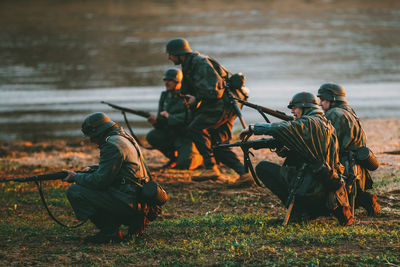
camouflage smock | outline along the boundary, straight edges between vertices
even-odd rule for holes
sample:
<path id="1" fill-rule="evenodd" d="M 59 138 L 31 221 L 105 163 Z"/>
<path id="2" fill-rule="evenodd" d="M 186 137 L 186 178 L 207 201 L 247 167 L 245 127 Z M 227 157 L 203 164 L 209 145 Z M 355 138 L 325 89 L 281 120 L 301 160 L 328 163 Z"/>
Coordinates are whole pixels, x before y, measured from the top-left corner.
<path id="1" fill-rule="evenodd" d="M 140 150 L 137 144 L 133 144 L 134 140 L 126 138 L 127 135 L 122 128 L 117 128 L 109 133 L 99 144 L 100 152 L 100 159 L 98 167 L 95 172 L 87 173 L 76 173 L 75 178 L 76 184 L 92 189 L 108 191 L 116 198 L 129 205 L 129 204 L 136 203 L 137 197 L 137 186 L 133 183 L 129 182 L 130 180 L 137 181 L 141 184 L 148 180 Z"/>
<path id="2" fill-rule="evenodd" d="M 359 148 L 366 145 L 366 137 L 358 117 L 352 108 L 345 102 L 336 102 L 325 114 L 326 118 L 331 122 L 335 129 L 339 144 L 339 152 L 340 161 L 345 165 L 344 161 L 348 159 L 348 151 L 355 151 Z M 358 165 L 354 165 L 353 170 L 355 175 L 359 176 L 360 186 L 363 190 L 372 188 L 372 180 L 369 173 L 366 169 L 362 168 Z"/>
<path id="3" fill-rule="evenodd" d="M 214 124 L 220 119 L 223 114 L 225 107 L 223 98 L 224 86 L 224 80 L 215 69 L 209 57 L 198 53 L 197 51 L 186 55 L 186 57 L 182 65 L 183 77 L 181 92 L 184 94 L 189 94 L 195 96 L 198 104 L 194 112 L 194 116 L 197 117 L 197 121 L 203 122 L 207 124 Z"/>
<path id="4" fill-rule="evenodd" d="M 365 134 L 362 128 L 358 117 L 350 106 L 345 102 L 338 102 L 331 108 L 327 111 L 325 115 L 328 120 L 330 120 L 336 131 L 336 134 L 338 138 L 340 154 L 350 150 L 356 150 L 361 147 L 366 145 L 366 141 Z"/>
<path id="5" fill-rule="evenodd" d="M 176 93 L 168 91 L 163 91 L 161 94 L 158 107 L 157 122 L 155 125 L 155 128 L 162 128 L 171 126 L 179 132 L 183 129 L 185 125 L 191 117 L 191 112 L 187 110 L 183 99 L 179 97 Z M 167 111 L 169 114 L 168 119 L 159 115 L 163 111 Z"/>
<path id="6" fill-rule="evenodd" d="M 339 169 L 338 144 L 333 127 L 329 121 L 323 115 L 323 113 L 320 109 L 306 108 L 302 116 L 296 120 L 285 122 L 272 123 L 265 128 L 265 124 L 256 124 L 254 128 L 254 134 L 260 135 L 264 134 L 273 136 L 282 144 L 289 148 L 292 154 L 296 154 L 296 159 L 301 163 L 305 162 L 310 164 L 314 164 L 318 162 L 325 162 L 333 169 Z M 281 174 L 287 184 L 291 184 L 292 180 L 296 178 L 297 172 L 301 164 L 289 164 L 287 159 L 281 169 Z M 327 190 L 324 185 L 318 177 L 313 177 L 306 194 L 307 195 L 325 194 Z M 306 173 L 312 171 L 306 169 Z"/>

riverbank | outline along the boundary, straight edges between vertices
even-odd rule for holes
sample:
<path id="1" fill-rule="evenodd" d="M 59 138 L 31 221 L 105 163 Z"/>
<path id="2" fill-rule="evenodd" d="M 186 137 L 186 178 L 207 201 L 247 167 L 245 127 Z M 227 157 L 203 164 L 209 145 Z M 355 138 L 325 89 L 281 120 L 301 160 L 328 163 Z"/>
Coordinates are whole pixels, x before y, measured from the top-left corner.
<path id="1" fill-rule="evenodd" d="M 25 141 L 18 141 L 4 142 L 0 143 L 0 165 L 1 163 L 0 175 L 5 176 L 19 175 L 39 171 L 37 170 L 46 171 L 57 170 L 66 168 L 73 169 L 78 169 L 92 164 L 96 164 L 98 160 L 98 151 L 94 145 L 88 143 L 88 139 L 78 138 L 72 138 L 68 139 L 59 139 L 43 140 L 35 142 Z M 372 174 L 374 176 L 387 178 L 390 177 L 394 178 L 399 175 L 400 165 L 400 118 L 381 118 L 379 119 L 363 119 L 362 123 L 367 136 L 367 144 L 376 155 L 381 164 L 380 168 Z M 142 149 L 148 165 L 156 169 L 164 164 L 167 160 L 159 151 Z M 276 162 L 283 161 L 273 153 L 268 150 L 259 150 L 254 152 L 255 156 L 253 160 L 255 164 L 259 161 L 267 158 Z M 235 175 L 229 169 L 222 167 L 225 179 L 230 180 L 235 179 Z M 395 189 L 400 189 L 400 182 L 393 184 Z M 236 148 L 235 152 L 242 158 L 241 151 Z M 162 177 L 158 177 L 162 182 L 167 180 Z M 185 181 L 184 179 L 177 177 L 178 181 Z M 387 191 L 391 188 L 386 188 L 381 191 Z"/>

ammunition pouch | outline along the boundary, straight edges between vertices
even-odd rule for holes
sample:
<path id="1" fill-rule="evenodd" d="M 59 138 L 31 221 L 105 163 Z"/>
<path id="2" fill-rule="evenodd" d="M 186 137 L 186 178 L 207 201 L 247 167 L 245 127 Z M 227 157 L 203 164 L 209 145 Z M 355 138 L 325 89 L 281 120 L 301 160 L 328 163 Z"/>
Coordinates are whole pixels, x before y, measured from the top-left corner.
<path id="1" fill-rule="evenodd" d="M 342 178 L 340 174 L 339 174 L 334 170 L 325 162 L 321 163 L 319 163 L 313 166 L 313 172 L 314 176 L 317 176 L 325 184 L 329 191 L 335 191 L 339 189 L 344 184 L 344 180 Z"/>
<path id="2" fill-rule="evenodd" d="M 372 171 L 376 170 L 379 166 L 379 162 L 373 153 L 368 147 L 364 146 L 355 151 L 355 159 L 357 164 L 366 169 Z"/>
<path id="3" fill-rule="evenodd" d="M 168 198 L 166 191 L 159 185 L 154 181 L 150 181 L 148 182 L 142 186 L 141 194 L 141 198 L 147 203 L 161 206 L 165 204 L 167 202 Z"/>

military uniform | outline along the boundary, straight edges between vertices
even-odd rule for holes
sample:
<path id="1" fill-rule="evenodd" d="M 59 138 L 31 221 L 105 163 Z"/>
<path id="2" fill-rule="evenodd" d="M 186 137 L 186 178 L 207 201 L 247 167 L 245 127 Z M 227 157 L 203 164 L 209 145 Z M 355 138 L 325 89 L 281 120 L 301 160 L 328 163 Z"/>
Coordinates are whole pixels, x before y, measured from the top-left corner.
<path id="1" fill-rule="evenodd" d="M 243 165 L 234 153 L 228 148 L 220 149 L 214 154 L 212 147 L 217 142 L 224 143 L 228 143 L 232 136 L 232 130 L 234 118 L 233 116 L 225 118 L 224 115 L 227 108 L 223 98 L 224 88 L 224 81 L 220 74 L 217 73 L 209 57 L 195 52 L 187 54 L 185 60 L 182 64 L 183 76 L 183 83 L 181 91 L 184 94 L 189 94 L 195 96 L 197 101 L 197 105 L 194 110 L 193 119 L 188 126 L 188 130 L 196 146 L 203 158 L 205 167 L 210 170 L 218 162 L 223 163 L 239 174 L 244 174 L 246 173 Z"/>
<path id="2" fill-rule="evenodd" d="M 100 160 L 98 165 L 94 166 L 90 166 L 93 171 L 86 173 L 73 173 L 75 184 L 71 185 L 66 192 L 69 201 L 73 209 L 78 220 L 82 221 L 91 220 L 100 230 L 101 235 L 95 237 L 107 236 L 107 239 L 101 239 L 101 242 L 110 240 L 108 234 L 113 234 L 118 233 L 119 226 L 122 224 L 130 226 L 130 234 L 137 234 L 142 233 L 148 222 L 143 206 L 144 204 L 148 208 L 139 197 L 139 193 L 142 187 L 149 179 L 140 150 L 133 138 L 126 133 L 120 128 L 103 113 L 95 113 L 87 118 L 84 123 L 82 129 L 85 135 L 95 139 L 100 149 Z M 85 130 L 85 123 L 90 125 Z"/>
<path id="3" fill-rule="evenodd" d="M 339 143 L 339 155 L 340 161 L 346 168 L 345 176 L 350 177 L 357 177 L 357 193 L 355 206 L 362 206 L 366 209 L 368 214 L 371 215 L 379 211 L 379 206 L 376 201 L 377 199 L 376 195 L 367 192 L 365 191 L 372 188 L 373 182 L 368 170 L 355 163 L 353 164 L 355 153 L 358 149 L 366 145 L 366 137 L 361 125 L 360 121 L 354 110 L 349 106 L 345 100 L 345 94 L 343 88 L 337 85 L 328 83 L 321 86 L 318 96 L 324 98 L 333 98 L 328 100 L 334 100 L 336 97 L 335 101 L 330 102 L 329 108 L 325 114 L 326 118 L 331 121 L 336 131 Z"/>
<path id="4" fill-rule="evenodd" d="M 349 159 L 349 153 L 350 151 L 354 152 L 361 147 L 366 145 L 366 141 L 365 134 L 362 128 L 358 118 L 354 111 L 344 102 L 337 102 L 332 108 L 327 111 L 325 115 L 328 120 L 330 120 L 334 127 L 335 128 L 339 143 L 339 157 L 341 162 L 346 166 L 346 163 Z M 353 167 L 354 174 L 360 178 L 360 187 L 363 191 L 372 188 L 372 180 L 369 174 L 368 170 L 365 169 L 356 164 Z"/>
<path id="5" fill-rule="evenodd" d="M 181 169 L 194 169 L 201 165 L 202 159 L 186 130 L 185 126 L 191 118 L 191 113 L 187 109 L 182 98 L 179 97 L 176 92 L 168 91 L 161 92 L 158 109 L 157 121 L 152 130 L 147 134 L 146 138 L 149 144 L 154 148 L 158 149 L 172 162 L 176 162 L 176 168 Z M 159 114 L 163 111 L 167 111 L 169 115 L 167 119 Z M 177 151 L 177 156 L 175 155 L 175 151 Z"/>
<path id="6" fill-rule="evenodd" d="M 295 216 L 300 216 L 315 217 L 328 214 L 332 211 L 342 225 L 346 225 L 350 223 L 352 219 L 347 211 L 346 217 L 343 214 L 343 209 L 349 210 L 349 205 L 346 191 L 341 183 L 340 177 L 321 177 L 319 173 L 316 173 L 316 168 L 322 164 L 326 164 L 329 168 L 337 173 L 341 172 L 338 154 L 338 144 L 333 127 L 323 115 L 323 111 L 318 108 L 317 103 L 314 103 L 310 106 L 304 107 L 302 116 L 293 121 L 267 124 L 255 124 L 253 132 L 257 135 L 271 135 L 281 144 L 287 147 L 289 151 L 286 155 L 286 160 L 282 166 L 266 161 L 260 162 L 256 167 L 256 172 L 258 176 L 267 187 L 285 204 L 288 198 L 289 190 L 294 183 L 301 170 L 304 181 L 297 194 L 293 212 Z M 330 181 L 335 178 L 338 181 Z M 332 188 L 331 184 L 336 185 Z"/>

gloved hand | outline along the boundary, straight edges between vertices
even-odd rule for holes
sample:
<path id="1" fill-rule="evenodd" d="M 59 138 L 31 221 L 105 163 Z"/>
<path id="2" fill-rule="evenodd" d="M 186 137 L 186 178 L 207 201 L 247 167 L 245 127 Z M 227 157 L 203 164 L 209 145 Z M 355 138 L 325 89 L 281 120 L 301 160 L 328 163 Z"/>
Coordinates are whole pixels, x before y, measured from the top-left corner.
<path id="1" fill-rule="evenodd" d="M 250 124 L 247 128 L 243 129 L 240 133 L 240 138 L 243 142 L 243 140 L 247 140 L 253 133 L 254 127 L 255 126 Z"/>

